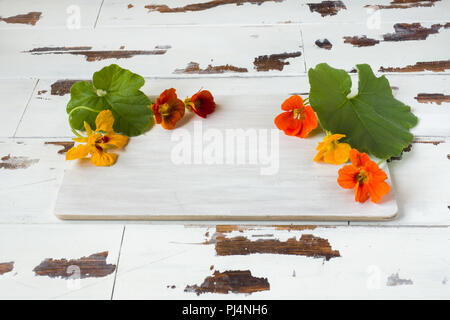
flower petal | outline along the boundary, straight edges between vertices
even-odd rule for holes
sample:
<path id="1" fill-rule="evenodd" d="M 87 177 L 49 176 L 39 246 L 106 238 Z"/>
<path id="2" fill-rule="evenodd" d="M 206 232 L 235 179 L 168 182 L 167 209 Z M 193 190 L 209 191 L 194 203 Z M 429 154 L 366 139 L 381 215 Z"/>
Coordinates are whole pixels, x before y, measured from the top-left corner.
<path id="1" fill-rule="evenodd" d="M 355 187 L 356 183 L 356 179 L 355 179 L 359 172 L 359 171 L 360 170 L 352 165 L 346 165 L 338 171 L 339 176 L 337 180 L 338 184 L 343 188 L 349 189 L 353 189 Z"/>
<path id="2" fill-rule="evenodd" d="M 314 129 L 316 128 L 318 123 L 317 118 L 312 108 L 309 105 L 304 107 L 303 112 L 304 117 L 302 121 L 302 128 L 297 135 L 298 137 L 302 138 L 306 138 L 309 133 Z"/>
<path id="3" fill-rule="evenodd" d="M 296 108 L 301 109 L 303 106 L 303 100 L 300 96 L 296 95 L 294 95 L 290 97 L 283 102 L 281 108 L 286 111 L 291 111 Z"/>
<path id="4" fill-rule="evenodd" d="M 94 165 L 99 166 L 110 166 L 114 164 L 116 162 L 117 158 L 117 154 L 104 152 L 105 151 L 100 151 L 98 150 L 97 152 L 93 152 L 91 157 L 91 161 Z"/>
<path id="5" fill-rule="evenodd" d="M 87 156 L 89 153 L 90 148 L 88 146 L 84 145 L 77 145 L 79 146 L 73 147 L 66 153 L 66 160 L 72 160 L 79 159 L 87 157 Z"/>
<path id="6" fill-rule="evenodd" d="M 369 182 L 368 185 L 369 190 L 371 199 L 372 202 L 377 203 L 380 201 L 383 196 L 389 193 L 390 189 L 390 187 L 387 183 L 383 181 L 384 182 L 377 182 L 373 183 Z"/>
<path id="7" fill-rule="evenodd" d="M 103 110 L 97 115 L 96 122 L 96 131 L 102 131 L 107 133 L 109 132 L 113 132 L 113 128 L 114 118 L 112 113 L 111 110 Z"/>
<path id="8" fill-rule="evenodd" d="M 111 135 L 106 135 L 104 136 L 108 138 L 106 145 L 111 145 L 116 148 L 122 148 L 128 143 L 129 139 L 128 137 L 123 135 L 117 134 L 113 134 Z"/>
<path id="9" fill-rule="evenodd" d="M 88 137 L 75 137 L 77 138 L 72 138 L 72 140 L 78 142 L 82 143 L 86 143 L 88 141 Z"/>
<path id="10" fill-rule="evenodd" d="M 89 124 L 85 121 L 84 120 L 84 125 L 86 132 L 88 136 L 92 134 L 93 132 Z"/>
<path id="11" fill-rule="evenodd" d="M 292 113 L 293 112 L 287 111 L 289 112 L 284 112 L 280 114 L 275 118 L 274 122 L 278 129 L 283 130 L 286 135 L 291 136 L 296 136 L 298 133 L 302 128 L 302 123 L 300 120 L 293 118 Z"/>
<path id="12" fill-rule="evenodd" d="M 369 188 L 367 183 L 356 183 L 355 190 L 355 201 L 357 202 L 364 203 L 369 197 Z"/>
<path id="13" fill-rule="evenodd" d="M 323 149 L 319 150 L 313 159 L 313 161 L 318 162 L 322 162 L 324 161 L 324 157 L 325 151 L 326 150 Z"/>
<path id="14" fill-rule="evenodd" d="M 216 104 L 215 105 L 214 99 L 211 93 L 207 90 L 202 90 L 192 96 L 191 100 L 193 104 L 193 108 L 192 109 L 195 113 L 201 117 L 206 118 L 208 114 L 210 114 L 214 112 Z"/>
<path id="15" fill-rule="evenodd" d="M 367 162 L 371 161 L 369 157 L 366 153 L 361 153 L 356 149 L 352 149 L 350 152 L 350 159 L 353 165 L 357 167 L 363 167 Z"/>
<path id="16" fill-rule="evenodd" d="M 339 165 L 344 163 L 348 161 L 349 157 L 349 152 L 350 154 L 351 147 L 349 144 L 345 143 L 338 143 L 336 147 L 333 152 L 334 158 L 334 162 L 333 164 Z"/>

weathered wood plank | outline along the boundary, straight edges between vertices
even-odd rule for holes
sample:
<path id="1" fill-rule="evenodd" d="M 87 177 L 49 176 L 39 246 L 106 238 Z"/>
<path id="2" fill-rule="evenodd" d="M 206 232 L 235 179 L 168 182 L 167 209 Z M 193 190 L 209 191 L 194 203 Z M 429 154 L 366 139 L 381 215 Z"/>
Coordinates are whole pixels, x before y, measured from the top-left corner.
<path id="1" fill-rule="evenodd" d="M 369 28 L 363 24 L 341 24 L 337 27 L 331 24 L 305 24 L 301 26 L 304 44 L 306 65 L 308 69 L 319 63 L 326 62 L 332 66 L 344 69 L 350 72 L 354 70 L 356 64 L 367 63 L 371 65 L 374 71 L 386 72 L 417 73 L 427 73 L 450 72 L 450 62 L 448 53 L 450 49 L 450 31 L 446 19 L 438 22 L 429 22 L 413 24 L 406 24 L 401 21 L 397 24 L 393 23 L 381 23 L 379 28 Z M 319 43 L 325 39 L 330 43 L 327 48 L 321 48 Z"/>
<path id="2" fill-rule="evenodd" d="M 205 76 L 242 76 L 297 75 L 305 72 L 301 46 L 302 41 L 299 26 L 291 25 L 262 27 L 236 27 L 212 26 L 207 28 L 195 27 L 185 27 L 165 28 L 161 27 L 145 28 L 78 30 L 50 29 L 43 33 L 38 30 L 0 30 L 0 66 L 2 78 L 30 77 L 68 79 L 90 78 L 94 72 L 111 63 L 119 63 L 122 67 L 130 69 L 144 76 L 186 77 Z"/>
<path id="3" fill-rule="evenodd" d="M 37 80 L 31 79 L 19 79 L 13 80 L 7 79 L 9 80 L 0 80 L 0 100 L 2 101 L 2 105 L 0 108 L 0 137 L 12 137 L 15 133 L 17 128 L 35 87 Z"/>
<path id="4" fill-rule="evenodd" d="M 398 75 L 390 74 L 386 75 L 393 88 L 393 92 L 396 98 L 411 106 L 412 110 L 420 119 L 419 124 L 411 131 L 418 136 L 450 136 L 450 129 L 448 125 L 450 121 L 450 103 L 442 99 L 437 101 L 429 98 L 419 98 L 424 94 L 435 94 L 450 95 L 448 76 L 426 75 Z M 147 78 L 146 83 L 142 90 L 153 98 L 167 88 L 173 87 L 177 89 L 179 96 L 183 98 L 196 92 L 201 88 L 206 88 L 216 95 L 242 95 L 283 94 L 287 98 L 290 94 L 299 93 L 306 95 L 309 91 L 309 84 L 306 76 L 300 77 L 270 78 L 252 79 L 224 78 L 216 79 L 212 78 L 204 79 L 159 79 Z M 57 79 L 40 80 L 35 90 L 25 113 L 16 133 L 16 137 L 63 137 L 68 138 L 73 136 L 67 123 L 67 116 L 65 107 L 70 98 L 70 87 L 75 80 Z M 357 86 L 357 75 L 352 75 L 353 85 Z M 280 106 L 283 101 L 279 101 Z M 11 125 L 8 120 L 7 125 Z M 45 125 L 35 125 L 44 123 Z"/>
<path id="5" fill-rule="evenodd" d="M 99 17 L 97 27 L 128 26 L 173 25 L 208 25 L 225 24 L 229 25 L 240 24 L 269 24 L 298 22 L 299 18 L 300 8 L 299 1 L 291 0 L 201 0 L 184 1 L 182 0 L 168 1 L 160 0 L 152 1 L 146 0 L 128 1 L 106 0 Z"/>
<path id="6" fill-rule="evenodd" d="M 448 19 L 448 14 L 450 7 L 449 2 L 444 0 L 425 0 L 421 1 L 411 0 L 362 0 L 354 1 L 348 0 L 334 1 L 312 0 L 301 0 L 301 22 L 322 24 L 345 23 L 363 23 L 372 28 L 377 28 L 380 22 L 407 22 L 430 21 L 438 21 L 444 19 Z"/>
<path id="7" fill-rule="evenodd" d="M 351 1 L 347 0 L 337 1 L 308 0 L 197 0 L 186 1 L 180 0 L 137 0 L 133 1 L 105 0 L 96 27 L 136 26 L 163 25 L 200 25 L 223 24 L 231 25 L 238 24 L 266 24 L 299 23 L 303 22 L 324 24 L 331 23 L 366 23 L 375 27 L 379 22 L 401 22 L 434 21 L 441 19 L 448 19 L 449 4 L 446 0 L 438 1 L 425 0 L 418 4 L 413 1 L 369 0 Z"/>
<path id="8" fill-rule="evenodd" d="M 38 29 L 53 28 L 68 29 L 93 28 L 97 19 L 102 0 L 63 0 L 59 1 L 45 0 L 22 0 L 6 1 L 0 1 L 0 29 Z"/>
<path id="9" fill-rule="evenodd" d="M 2 165 L 0 169 L 0 221 L 3 223 L 37 223 L 60 222 L 51 213 L 54 201 L 64 170 L 64 155 L 57 153 L 63 147 L 56 145 L 44 143 L 52 139 L 40 140 L 0 140 L 0 158 L 6 160 L 1 160 L 0 163 L 9 165 Z"/>
<path id="10" fill-rule="evenodd" d="M 311 228 L 304 230 L 280 230 L 276 227 L 256 227 L 228 232 L 219 231 L 221 228 L 170 226 L 127 226 L 124 238 L 113 299 L 262 299 L 321 299 L 377 298 L 392 299 L 407 298 L 444 299 L 450 297 L 448 285 L 448 252 L 441 249 L 449 244 L 448 228 L 365 228 L 361 227 Z M 261 245 L 277 241 L 282 244 L 291 244 L 295 254 L 286 251 L 283 246 L 270 247 L 272 251 L 246 254 L 244 245 L 236 244 L 237 251 L 223 256 L 218 250 L 219 245 L 237 238 L 246 238 L 248 243 Z M 327 261 L 320 253 L 324 250 L 332 250 L 336 255 Z M 315 238 L 315 245 L 306 249 L 306 245 L 311 238 Z"/>
<path id="11" fill-rule="evenodd" d="M 0 274 L 0 299 L 110 299 L 111 295 L 123 231 L 123 227 L 118 225 L 114 226 L 88 225 L 81 226 L 27 225 L 15 225 L 10 224 L 0 226 L 0 261 L 13 261 L 13 268 L 9 273 Z"/>

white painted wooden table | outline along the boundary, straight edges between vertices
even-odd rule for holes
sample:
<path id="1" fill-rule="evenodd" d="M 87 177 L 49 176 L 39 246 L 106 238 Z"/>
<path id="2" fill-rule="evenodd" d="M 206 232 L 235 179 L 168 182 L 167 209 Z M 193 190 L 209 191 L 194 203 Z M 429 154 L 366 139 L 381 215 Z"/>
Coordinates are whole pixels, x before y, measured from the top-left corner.
<path id="1" fill-rule="evenodd" d="M 316 0 L 260 1 L 238 1 L 241 5 L 201 0 L 189 4 L 185 1 L 106 0 L 90 1 L 12 1 L 0 0 L 0 298 L 70 299 L 75 298 L 122 299 L 184 298 L 237 299 L 260 298 L 285 299 L 321 298 L 450 298 L 450 126 L 450 28 L 450 0 L 397 3 L 389 0 L 335 1 L 331 7 Z M 280 93 L 280 85 L 286 94 L 309 92 L 306 70 L 323 61 L 351 72 L 355 63 L 365 62 L 388 77 L 397 98 L 410 105 L 420 120 L 410 152 L 404 153 L 402 161 L 391 162 L 389 166 L 399 208 L 398 218 L 389 222 L 306 222 L 301 224 L 284 222 L 178 222 L 104 222 L 60 221 L 52 214 L 54 202 L 65 169 L 64 150 L 71 137 L 65 110 L 71 80 L 87 79 L 102 66 L 115 62 L 148 78 L 143 91 L 154 96 L 169 87 L 177 87 L 183 97 L 203 86 L 221 91 L 239 89 L 252 96 L 255 83 L 267 88 L 266 93 Z M 214 272 L 231 274 L 239 270 L 243 276 L 240 285 L 228 294 L 201 291 L 198 287 L 209 282 Z M 257 281 L 259 292 L 248 292 L 248 281 Z"/>

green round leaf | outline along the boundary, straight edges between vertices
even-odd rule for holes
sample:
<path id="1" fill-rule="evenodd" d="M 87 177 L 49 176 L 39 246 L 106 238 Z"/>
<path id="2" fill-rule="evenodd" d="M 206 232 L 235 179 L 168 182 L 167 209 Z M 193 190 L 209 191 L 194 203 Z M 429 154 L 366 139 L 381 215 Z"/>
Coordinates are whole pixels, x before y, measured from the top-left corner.
<path id="1" fill-rule="evenodd" d="M 92 84 L 86 81 L 78 82 L 73 85 L 71 89 L 71 99 L 67 107 L 67 113 L 71 112 L 76 107 L 83 106 L 91 108 L 99 111 L 108 109 L 112 110 L 115 119 L 114 126 L 114 130 L 119 133 L 129 136 L 134 136 L 142 134 L 148 128 L 151 123 L 153 112 L 148 108 L 150 101 L 146 95 L 139 90 L 145 83 L 144 78 L 127 70 L 122 68 L 115 64 L 113 64 L 102 69 L 94 74 Z M 72 114 L 69 120 L 71 124 L 75 129 L 84 130 L 83 122 L 87 121 L 94 130 L 97 113 L 82 109 L 77 109 Z"/>
<path id="2" fill-rule="evenodd" d="M 379 158 L 384 159 L 400 155 L 403 149 L 411 143 L 413 136 L 408 130 L 418 123 L 417 117 L 410 112 L 410 107 L 395 99 L 392 94 L 392 90 L 385 76 L 376 77 L 368 64 L 357 65 L 359 80 L 358 94 L 351 98 L 347 97 L 351 90 L 351 77 L 343 70 L 335 69 L 323 63 L 308 71 L 308 75 L 311 88 L 310 93 L 310 103 L 316 113 L 323 128 L 333 133 L 346 134 L 345 141 L 361 152 L 368 152 Z"/>

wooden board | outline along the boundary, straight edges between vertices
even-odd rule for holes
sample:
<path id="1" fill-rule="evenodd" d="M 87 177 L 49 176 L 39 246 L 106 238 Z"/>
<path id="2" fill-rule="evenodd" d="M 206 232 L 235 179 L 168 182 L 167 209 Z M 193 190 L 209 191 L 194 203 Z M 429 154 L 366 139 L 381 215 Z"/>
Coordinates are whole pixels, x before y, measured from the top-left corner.
<path id="1" fill-rule="evenodd" d="M 182 127 L 169 132 L 157 125 L 145 135 L 133 139 L 119 157 L 117 164 L 109 168 L 95 167 L 89 163 L 76 161 L 68 165 L 56 203 L 55 214 L 62 219 L 139 219 L 234 220 L 238 219 L 265 220 L 312 219 L 351 220 L 380 220 L 393 218 L 398 213 L 393 189 L 379 204 L 354 202 L 353 191 L 340 188 L 336 182 L 339 166 L 314 163 L 312 159 L 316 153 L 315 148 L 324 136 L 317 134 L 307 140 L 286 136 L 274 127 L 273 120 L 280 111 L 280 104 L 286 97 L 282 95 L 231 95 L 215 96 L 218 106 L 215 113 L 204 121 L 189 114 L 182 122 Z"/>

